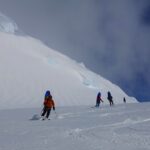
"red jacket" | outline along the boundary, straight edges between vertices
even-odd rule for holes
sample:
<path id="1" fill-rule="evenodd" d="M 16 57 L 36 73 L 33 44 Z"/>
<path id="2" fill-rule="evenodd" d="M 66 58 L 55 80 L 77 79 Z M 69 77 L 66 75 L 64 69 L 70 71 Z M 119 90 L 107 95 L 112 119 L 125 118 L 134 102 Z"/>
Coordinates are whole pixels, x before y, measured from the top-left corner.
<path id="1" fill-rule="evenodd" d="M 45 107 L 52 108 L 53 107 L 54 109 L 55 105 L 54 100 L 53 101 L 52 96 L 47 96 L 46 98 L 45 96 L 44 105 Z"/>

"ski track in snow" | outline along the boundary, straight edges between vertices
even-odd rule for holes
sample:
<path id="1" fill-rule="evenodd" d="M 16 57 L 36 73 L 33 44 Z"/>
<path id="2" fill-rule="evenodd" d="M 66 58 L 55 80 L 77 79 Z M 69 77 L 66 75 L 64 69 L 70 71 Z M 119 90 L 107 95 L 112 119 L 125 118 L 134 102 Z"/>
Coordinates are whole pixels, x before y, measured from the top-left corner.
<path id="1" fill-rule="evenodd" d="M 111 107 L 106 106 L 99 108 L 91 108 L 87 106 L 81 107 L 61 107 L 56 109 L 57 113 L 51 112 L 51 120 L 47 120 L 43 121 L 42 120 L 32 121 L 30 120 L 35 112 L 40 112 L 40 109 L 27 109 L 5 110 L 0 110 L 0 117 L 1 121 L 0 126 L 0 150 L 27 150 L 43 150 L 51 148 L 53 150 L 57 150 L 59 149 L 64 150 L 68 149 L 75 150 L 102 150 L 100 149 L 111 150 L 149 150 L 150 142 L 150 127 L 149 129 L 150 123 L 149 111 L 150 103 L 144 104 L 136 104 L 118 105 Z"/>

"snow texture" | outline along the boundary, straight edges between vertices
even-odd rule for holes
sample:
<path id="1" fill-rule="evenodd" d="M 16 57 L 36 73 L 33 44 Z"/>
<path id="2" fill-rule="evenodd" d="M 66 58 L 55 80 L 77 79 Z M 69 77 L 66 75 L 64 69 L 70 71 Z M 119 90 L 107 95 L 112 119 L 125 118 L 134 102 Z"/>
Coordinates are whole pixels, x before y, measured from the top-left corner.
<path id="1" fill-rule="evenodd" d="M 137 103 L 129 104 L 119 104 L 113 107 L 105 106 L 95 109 L 88 106 L 81 107 L 77 106 L 69 107 L 60 107 L 56 109 L 57 115 L 52 111 L 50 116 L 51 120 L 29 120 L 36 112 L 38 114 L 42 110 L 38 109 L 24 109 L 4 110 L 0 110 L 0 150 L 45 150 L 49 149 L 54 150 L 102 150 L 140 150 L 150 150 L 150 127 L 150 108 L 150 103 Z"/>

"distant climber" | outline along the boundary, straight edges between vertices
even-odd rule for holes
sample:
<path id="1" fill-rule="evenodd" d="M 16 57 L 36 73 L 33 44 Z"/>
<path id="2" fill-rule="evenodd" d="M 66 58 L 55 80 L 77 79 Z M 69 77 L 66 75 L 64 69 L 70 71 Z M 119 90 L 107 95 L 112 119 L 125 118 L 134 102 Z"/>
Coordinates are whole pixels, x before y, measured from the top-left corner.
<path id="1" fill-rule="evenodd" d="M 108 93 L 106 94 L 108 94 L 107 98 L 110 104 L 110 106 L 114 105 L 113 98 L 109 90 Z"/>
<path id="2" fill-rule="evenodd" d="M 50 92 L 51 91 L 46 91 L 43 105 L 44 105 L 43 111 L 41 115 L 43 119 L 43 120 L 48 119 L 52 108 L 53 108 L 54 111 L 55 109 L 55 104 L 53 98 L 52 100 L 52 96 Z"/>
<path id="3" fill-rule="evenodd" d="M 102 93 L 98 92 L 96 100 L 96 104 L 95 107 L 99 107 L 101 102 L 103 102 L 103 100 L 101 98 L 101 94 Z"/>
<path id="4" fill-rule="evenodd" d="M 126 102 L 126 98 L 124 96 L 123 101 L 125 104 Z"/>

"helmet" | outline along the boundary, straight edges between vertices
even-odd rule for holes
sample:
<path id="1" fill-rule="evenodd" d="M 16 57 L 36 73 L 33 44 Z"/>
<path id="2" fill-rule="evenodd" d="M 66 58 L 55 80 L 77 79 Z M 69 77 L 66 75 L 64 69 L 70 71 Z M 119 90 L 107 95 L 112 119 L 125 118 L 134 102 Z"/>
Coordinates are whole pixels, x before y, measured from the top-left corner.
<path id="1" fill-rule="evenodd" d="M 50 96 L 50 91 L 48 89 L 45 94 L 45 98 L 47 96 Z"/>

